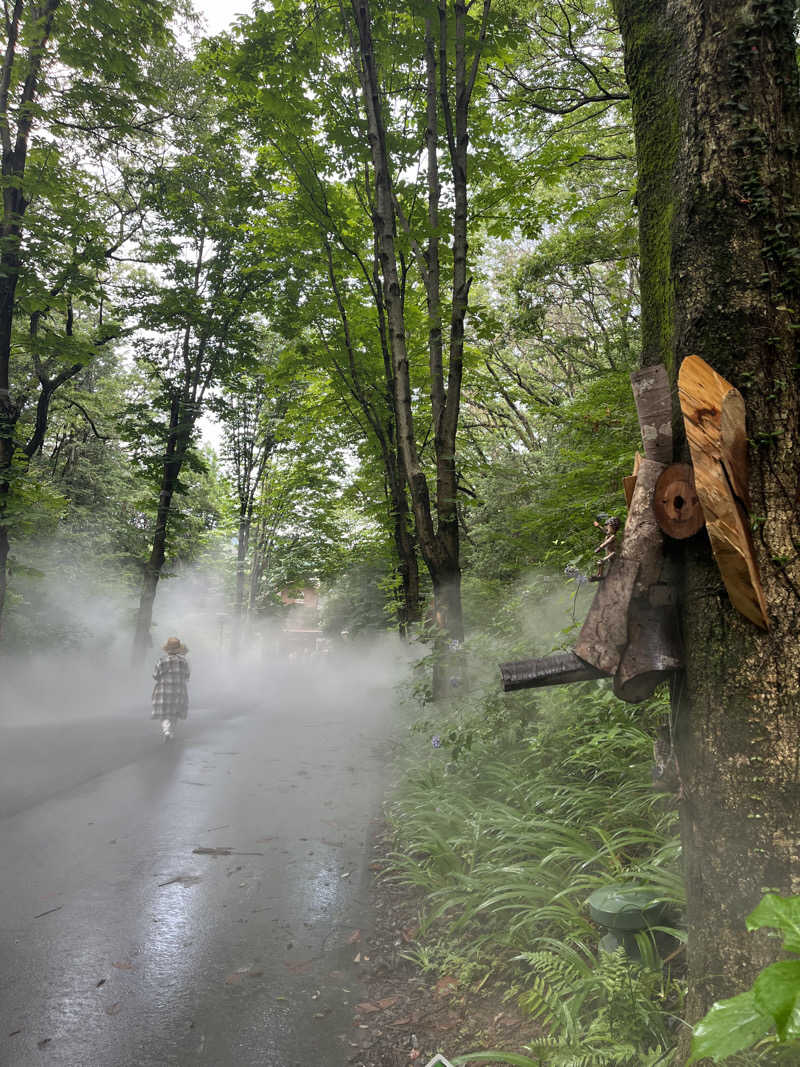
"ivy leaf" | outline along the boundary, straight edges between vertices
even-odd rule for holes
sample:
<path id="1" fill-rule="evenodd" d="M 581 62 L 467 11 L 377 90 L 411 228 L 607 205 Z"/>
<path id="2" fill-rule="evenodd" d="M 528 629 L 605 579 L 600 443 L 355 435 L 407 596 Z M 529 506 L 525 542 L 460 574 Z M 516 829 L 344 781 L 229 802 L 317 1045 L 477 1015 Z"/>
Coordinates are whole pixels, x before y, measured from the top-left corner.
<path id="1" fill-rule="evenodd" d="M 776 894 L 766 894 L 746 920 L 747 929 L 751 931 L 766 926 L 773 927 L 780 930 L 784 935 L 783 947 L 788 951 L 800 952 L 800 897 L 783 897 Z"/>
<path id="2" fill-rule="evenodd" d="M 781 961 L 767 967 L 757 977 L 753 987 L 756 1006 L 761 1012 L 767 1013 L 774 1019 L 777 1032 L 781 1041 L 787 1040 L 787 1031 L 791 1031 L 790 1036 L 797 1036 L 800 1031 L 800 960 L 794 961 Z"/>
<path id="3" fill-rule="evenodd" d="M 748 991 L 730 999 L 714 1003 L 704 1018 L 698 1022 L 694 1029 L 689 1065 L 709 1056 L 716 1063 L 743 1049 L 748 1048 L 771 1029 L 773 1021 L 770 1015 L 765 1015 L 758 1007 L 753 990 Z"/>

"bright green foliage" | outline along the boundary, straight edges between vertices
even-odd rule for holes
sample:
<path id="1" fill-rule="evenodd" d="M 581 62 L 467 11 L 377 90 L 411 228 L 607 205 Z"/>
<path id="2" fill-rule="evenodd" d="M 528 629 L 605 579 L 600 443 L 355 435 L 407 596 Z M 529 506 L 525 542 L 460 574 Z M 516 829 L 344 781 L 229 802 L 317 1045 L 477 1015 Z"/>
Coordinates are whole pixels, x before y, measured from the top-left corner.
<path id="1" fill-rule="evenodd" d="M 774 1028 L 778 1043 L 787 1045 L 790 1056 L 800 1051 L 800 960 L 783 960 L 766 967 L 757 977 L 752 988 L 737 996 L 715 1003 L 703 1019 L 695 1026 L 690 1063 L 708 1057 L 719 1062 L 753 1046 Z M 783 934 L 783 949 L 792 952 L 800 952 L 800 897 L 782 897 L 775 894 L 767 894 L 746 920 L 749 931 L 772 926 Z M 771 1046 L 775 1038 L 766 1043 Z"/>

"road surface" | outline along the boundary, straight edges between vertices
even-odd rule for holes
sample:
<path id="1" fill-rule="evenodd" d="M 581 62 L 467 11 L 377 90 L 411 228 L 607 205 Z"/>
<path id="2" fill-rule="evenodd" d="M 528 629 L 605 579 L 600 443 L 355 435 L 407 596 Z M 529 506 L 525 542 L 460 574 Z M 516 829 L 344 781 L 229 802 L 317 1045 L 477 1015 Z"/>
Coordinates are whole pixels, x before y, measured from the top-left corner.
<path id="1" fill-rule="evenodd" d="M 359 930 L 367 921 L 371 835 L 380 814 L 393 721 L 391 689 L 360 678 L 354 660 L 345 681 L 301 666 L 277 685 L 268 676 L 249 710 L 195 709 L 172 743 L 161 742 L 158 723 L 131 714 L 30 726 L 0 726 L 0 1063 L 12 1067 L 153 1067 L 164 1064 L 246 1067 L 345 1067 L 352 1053 L 352 1008 L 358 996 Z"/>

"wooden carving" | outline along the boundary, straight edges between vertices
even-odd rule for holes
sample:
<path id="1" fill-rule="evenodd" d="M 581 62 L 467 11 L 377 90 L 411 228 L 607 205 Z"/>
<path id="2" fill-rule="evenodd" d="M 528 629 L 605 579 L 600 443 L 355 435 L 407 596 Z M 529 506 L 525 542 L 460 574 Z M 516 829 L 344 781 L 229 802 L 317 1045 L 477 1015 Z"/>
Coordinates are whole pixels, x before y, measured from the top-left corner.
<path id="1" fill-rule="evenodd" d="M 706 523 L 695 485 L 693 468 L 688 464 L 671 464 L 660 476 L 655 487 L 653 506 L 656 518 L 662 531 L 672 538 L 685 539 L 692 536 Z"/>
<path id="2" fill-rule="evenodd" d="M 681 365 L 678 378 L 678 391 L 695 474 L 695 483 L 704 514 L 713 552 L 731 601 L 737 610 L 761 628 L 769 629 L 767 608 L 757 566 L 747 513 L 748 499 L 747 443 L 744 404 L 741 394 L 699 357 L 694 355 L 686 358 Z"/>
<path id="3" fill-rule="evenodd" d="M 501 665 L 503 688 L 509 690 L 613 676 L 615 694 L 634 704 L 650 696 L 658 684 L 681 666 L 681 650 L 675 618 L 673 587 L 664 554 L 664 542 L 653 506 L 655 487 L 672 457 L 671 398 L 666 372 L 662 366 L 638 371 L 631 377 L 643 436 L 644 457 L 638 456 L 633 478 L 626 480 L 626 494 L 630 492 L 628 516 L 621 547 L 609 561 L 573 651 L 544 658 Z"/>

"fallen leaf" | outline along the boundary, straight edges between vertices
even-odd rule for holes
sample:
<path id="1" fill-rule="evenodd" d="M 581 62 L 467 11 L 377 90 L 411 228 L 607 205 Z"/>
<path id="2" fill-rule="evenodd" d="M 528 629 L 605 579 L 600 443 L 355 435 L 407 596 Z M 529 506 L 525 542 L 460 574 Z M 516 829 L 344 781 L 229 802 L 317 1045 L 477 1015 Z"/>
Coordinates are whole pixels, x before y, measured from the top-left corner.
<path id="1" fill-rule="evenodd" d="M 419 1049 L 413 1049 L 409 1054 L 409 1060 L 416 1060 L 420 1057 L 421 1053 Z"/>
<path id="2" fill-rule="evenodd" d="M 360 931 L 361 930 L 357 930 L 352 933 L 348 939 L 348 944 L 353 944 L 359 941 L 361 936 Z"/>
<path id="3" fill-rule="evenodd" d="M 105 1013 L 110 1016 L 116 1015 L 121 1009 L 121 1002 L 116 1002 L 109 1006 L 105 1009 Z"/>
<path id="4" fill-rule="evenodd" d="M 458 984 L 457 979 L 451 976 L 444 976 L 435 984 L 435 994 L 438 996 L 443 996 L 451 992 L 457 988 Z"/>
<path id="5" fill-rule="evenodd" d="M 381 1010 L 379 1006 L 371 1002 L 362 1002 L 355 1005 L 357 1011 L 363 1014 L 373 1013 Z"/>
<path id="6" fill-rule="evenodd" d="M 401 932 L 403 940 L 408 943 L 416 939 L 419 932 L 419 925 L 414 925 L 410 927 L 404 928 Z"/>
<path id="7" fill-rule="evenodd" d="M 127 961 L 119 961 L 114 963 L 113 961 L 112 966 L 121 970 L 129 971 L 134 969 L 134 965 Z"/>
<path id="8" fill-rule="evenodd" d="M 293 974 L 300 974 L 308 972 L 313 966 L 313 960 L 295 961 L 288 961 L 288 960 L 283 963 Z"/>
<path id="9" fill-rule="evenodd" d="M 400 1000 L 400 996 L 391 996 L 381 999 L 376 1002 L 381 1010 L 384 1010 L 395 1005 Z"/>

